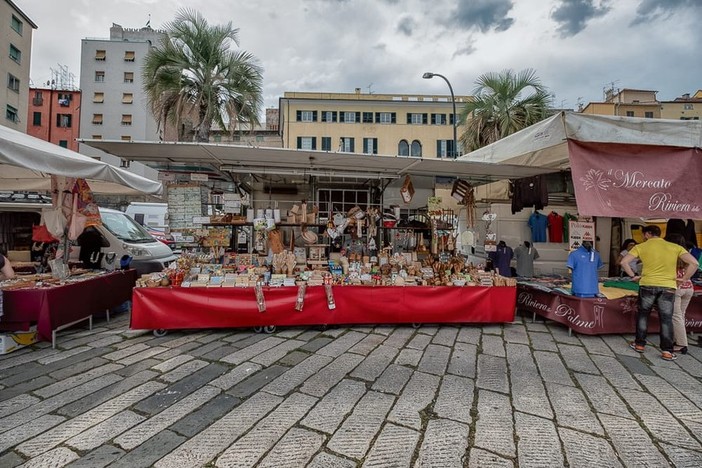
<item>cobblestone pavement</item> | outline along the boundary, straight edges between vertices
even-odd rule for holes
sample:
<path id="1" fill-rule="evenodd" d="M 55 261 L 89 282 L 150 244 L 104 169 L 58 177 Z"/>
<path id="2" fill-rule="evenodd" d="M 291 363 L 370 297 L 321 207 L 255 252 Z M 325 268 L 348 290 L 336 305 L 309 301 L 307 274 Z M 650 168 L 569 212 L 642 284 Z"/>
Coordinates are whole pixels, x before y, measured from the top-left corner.
<path id="1" fill-rule="evenodd" d="M 147 332 L 128 331 L 128 316 L 122 315 L 108 324 L 101 320 L 91 332 L 80 329 L 61 332 L 56 351 L 44 342 L 0 357 L 0 467 L 220 467 L 330 468 L 359 467 L 631 467 L 702 467 L 702 348 L 693 347 L 675 362 L 663 362 L 653 345 L 641 356 L 628 349 L 626 337 L 617 335 L 600 337 L 570 336 L 561 325 L 537 323 L 519 317 L 514 324 L 477 326 L 397 326 L 283 329 L 271 334 L 256 334 L 249 330 L 179 331 L 158 338 Z"/>

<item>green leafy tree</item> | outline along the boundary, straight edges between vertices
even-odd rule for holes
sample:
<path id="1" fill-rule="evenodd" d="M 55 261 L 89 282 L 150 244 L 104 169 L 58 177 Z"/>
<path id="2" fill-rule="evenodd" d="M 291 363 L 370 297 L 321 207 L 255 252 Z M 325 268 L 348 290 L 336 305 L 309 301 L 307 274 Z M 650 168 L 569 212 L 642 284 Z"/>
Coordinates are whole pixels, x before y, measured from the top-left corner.
<path id="1" fill-rule="evenodd" d="M 474 100 L 467 103 L 461 111 L 461 121 L 465 124 L 460 139 L 464 151 L 469 152 L 494 142 L 544 119 L 550 115 L 552 97 L 536 75 L 534 69 L 527 69 L 517 73 L 512 70 L 505 70 L 499 73 L 489 73 L 482 75 L 477 79 Z"/>
<path id="2" fill-rule="evenodd" d="M 179 11 L 174 20 L 166 24 L 164 37 L 160 44 L 150 49 L 146 57 L 143 70 L 144 86 L 153 112 L 160 124 L 166 119 L 180 129 L 183 121 L 190 118 L 194 121 L 195 141 L 207 143 L 213 125 L 234 132 L 237 126 L 248 125 L 252 128 L 259 123 L 259 115 L 262 104 L 262 70 L 256 58 L 248 52 L 231 50 L 232 42 L 238 47 L 238 29 L 233 27 L 231 22 L 224 25 L 210 25 L 199 12 L 187 9 Z"/>

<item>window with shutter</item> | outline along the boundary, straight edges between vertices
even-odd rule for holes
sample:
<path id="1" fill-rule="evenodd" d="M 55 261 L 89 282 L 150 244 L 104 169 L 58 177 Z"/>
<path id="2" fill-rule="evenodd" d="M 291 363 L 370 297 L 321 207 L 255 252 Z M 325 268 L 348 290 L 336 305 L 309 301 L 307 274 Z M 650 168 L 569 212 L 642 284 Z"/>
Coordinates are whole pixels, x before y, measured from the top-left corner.
<path id="1" fill-rule="evenodd" d="M 131 126 L 132 124 L 132 115 L 130 114 L 124 114 L 122 115 L 121 124 L 124 126 Z"/>
<path id="2" fill-rule="evenodd" d="M 106 59 L 106 50 L 96 50 L 95 56 L 95 60 L 98 61 L 105 61 Z"/>
<path id="3" fill-rule="evenodd" d="M 95 125 L 102 125 L 103 123 L 103 115 L 101 114 L 93 114 L 92 120 L 92 124 Z"/>
<path id="4" fill-rule="evenodd" d="M 331 137 L 322 137 L 321 142 L 321 150 L 324 151 L 330 151 L 332 150 L 331 145 Z"/>
<path id="5" fill-rule="evenodd" d="M 124 61 L 129 62 L 134 62 L 135 60 L 135 52 L 133 51 L 126 51 L 125 50 Z"/>
<path id="6" fill-rule="evenodd" d="M 93 102 L 96 103 L 104 103 L 104 93 L 102 92 L 95 92 L 93 98 Z"/>
<path id="7" fill-rule="evenodd" d="M 131 93 L 124 93 L 123 92 L 122 103 L 127 104 L 132 104 L 133 102 L 133 94 Z"/>

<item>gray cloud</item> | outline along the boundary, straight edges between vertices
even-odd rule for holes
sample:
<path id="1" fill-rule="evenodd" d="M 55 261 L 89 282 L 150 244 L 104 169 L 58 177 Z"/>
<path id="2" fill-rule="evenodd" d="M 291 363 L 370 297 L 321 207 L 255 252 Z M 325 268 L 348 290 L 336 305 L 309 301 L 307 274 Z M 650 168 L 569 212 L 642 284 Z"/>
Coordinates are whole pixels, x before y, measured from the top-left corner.
<path id="1" fill-rule="evenodd" d="M 416 26 L 415 20 L 410 16 L 406 15 L 401 18 L 400 19 L 397 26 L 397 31 L 407 36 L 412 36 L 413 31 Z"/>
<path id="2" fill-rule="evenodd" d="M 461 47 L 457 48 L 452 57 L 452 58 L 456 58 L 460 56 L 468 56 L 472 54 L 477 50 L 474 44 L 474 40 L 470 37 Z"/>
<path id="3" fill-rule="evenodd" d="M 583 30 L 591 19 L 605 15 L 610 9 L 607 0 L 602 0 L 599 7 L 595 5 L 595 0 L 561 0 L 561 4 L 552 11 L 551 18 L 559 24 L 557 29 L 562 37 L 574 36 Z"/>
<path id="4" fill-rule="evenodd" d="M 636 25 L 670 17 L 675 11 L 683 9 L 695 9 L 702 10 L 702 3 L 697 0 L 642 0 L 637 9 L 637 15 L 630 25 Z"/>
<path id="5" fill-rule="evenodd" d="M 476 29 L 482 32 L 486 32 L 492 29 L 499 31 L 505 31 L 509 29 L 514 22 L 513 18 L 507 17 L 513 6 L 512 0 L 458 0 L 458 4 L 454 15 L 454 21 L 458 26 L 470 29 Z"/>

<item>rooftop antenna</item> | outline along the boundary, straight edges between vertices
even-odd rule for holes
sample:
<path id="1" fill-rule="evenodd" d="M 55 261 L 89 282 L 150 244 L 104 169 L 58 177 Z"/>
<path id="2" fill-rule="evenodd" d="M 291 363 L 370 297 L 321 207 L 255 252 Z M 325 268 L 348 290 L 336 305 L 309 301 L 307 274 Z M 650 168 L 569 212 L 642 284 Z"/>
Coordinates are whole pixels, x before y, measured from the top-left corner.
<path id="1" fill-rule="evenodd" d="M 367 86 L 368 90 L 368 94 L 373 94 L 372 90 L 371 89 L 373 84 L 372 82 Z"/>
<path id="2" fill-rule="evenodd" d="M 146 24 L 145 26 L 146 28 L 150 28 L 150 25 L 151 15 L 149 12 L 148 17 L 148 19 Z"/>

